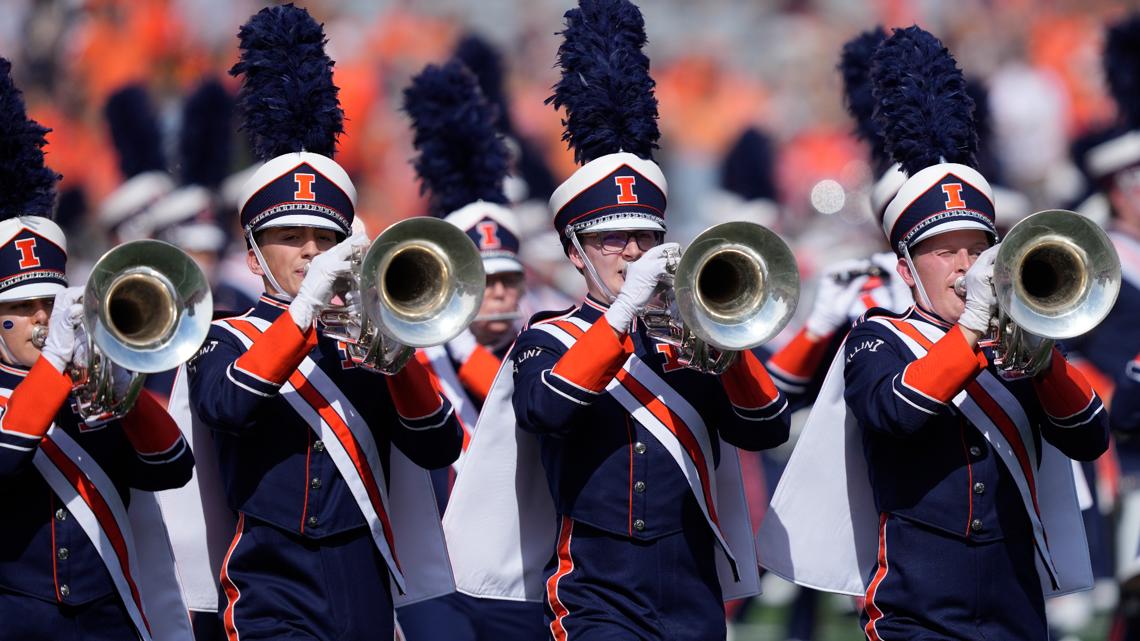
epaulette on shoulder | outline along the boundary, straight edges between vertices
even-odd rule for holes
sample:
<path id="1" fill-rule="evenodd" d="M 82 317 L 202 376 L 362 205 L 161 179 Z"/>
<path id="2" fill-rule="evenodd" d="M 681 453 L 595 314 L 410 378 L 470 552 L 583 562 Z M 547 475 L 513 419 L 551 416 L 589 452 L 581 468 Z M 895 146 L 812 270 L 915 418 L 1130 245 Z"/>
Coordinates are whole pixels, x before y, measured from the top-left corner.
<path id="1" fill-rule="evenodd" d="M 567 315 L 577 308 L 574 305 L 565 309 L 561 310 L 542 311 L 534 314 L 526 324 L 524 330 L 529 328 L 538 323 L 555 318 Z"/>

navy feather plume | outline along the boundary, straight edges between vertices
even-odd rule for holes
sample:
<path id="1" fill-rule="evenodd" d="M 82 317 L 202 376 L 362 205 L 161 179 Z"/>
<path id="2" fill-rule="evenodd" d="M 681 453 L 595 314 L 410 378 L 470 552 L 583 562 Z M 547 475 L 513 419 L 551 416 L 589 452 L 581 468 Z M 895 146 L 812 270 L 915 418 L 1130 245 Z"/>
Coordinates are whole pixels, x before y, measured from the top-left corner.
<path id="1" fill-rule="evenodd" d="M 232 149 L 232 121 L 234 100 L 217 79 L 206 79 L 187 98 L 183 108 L 183 119 L 179 142 L 179 152 L 182 163 L 181 173 L 183 184 L 200 185 L 215 189 L 229 174 Z"/>
<path id="2" fill-rule="evenodd" d="M 469 33 L 460 39 L 456 46 L 454 58 L 460 61 L 477 77 L 479 86 L 486 100 L 498 109 L 496 124 L 503 133 L 513 132 L 504 85 L 505 70 L 502 59 L 497 50 L 488 42 L 477 34 Z"/>
<path id="3" fill-rule="evenodd" d="M 871 58 L 876 49 L 888 37 L 881 26 L 877 26 L 854 37 L 843 46 L 838 67 L 843 81 L 845 106 L 856 124 L 855 133 L 870 146 L 872 160 L 878 172 L 885 170 L 888 160 L 881 133 L 872 116 L 875 104 L 870 77 Z"/>
<path id="4" fill-rule="evenodd" d="M 51 216 L 55 195 L 55 187 L 60 175 L 44 165 L 43 147 L 46 143 L 45 134 L 51 130 L 28 118 L 22 93 L 15 85 L 10 77 L 11 65 L 8 60 L 0 58 L 0 182 L 8 196 L 0 199 L 0 220 L 22 215 Z"/>
<path id="5" fill-rule="evenodd" d="M 965 80 L 953 57 L 936 37 L 916 26 L 896 30 L 876 50 L 872 57 L 871 77 L 875 101 L 874 120 L 882 132 L 887 153 L 910 175 L 941 162 L 959 163 L 976 168 L 977 139 L 973 117 L 974 105 L 966 90 Z"/>
<path id="6" fill-rule="evenodd" d="M 413 163 L 422 183 L 420 192 L 429 194 L 429 210 L 432 215 L 441 217 L 477 200 L 503 204 L 508 201 L 503 192 L 503 180 L 509 169 L 509 152 L 495 125 L 495 107 L 487 102 L 480 91 L 476 77 L 459 61 L 453 60 L 442 66 L 428 65 L 404 91 L 404 108 L 411 118 L 414 129 L 414 146 L 420 153 Z"/>
<path id="7" fill-rule="evenodd" d="M 1140 14 L 1134 13 L 1111 27 L 1107 33 L 1104 57 L 1105 71 L 1110 91 L 1118 106 L 1121 118 L 1128 128 L 1140 128 Z"/>
<path id="8" fill-rule="evenodd" d="M 118 156 L 121 173 L 125 180 L 149 171 L 165 171 L 166 165 L 162 144 L 162 137 L 156 113 L 145 88 L 140 85 L 128 85 L 114 92 L 108 99 L 104 111 L 110 130 L 112 140 Z"/>
<path id="9" fill-rule="evenodd" d="M 774 145 L 769 137 L 755 127 L 749 127 L 743 131 L 726 156 L 721 167 L 721 184 L 724 189 L 736 194 L 746 201 L 761 199 L 777 200 L 777 192 L 774 173 Z"/>
<path id="10" fill-rule="evenodd" d="M 235 76 L 245 74 L 238 100 L 238 108 L 255 157 L 264 161 L 287 153 L 305 151 L 333 157 L 337 138 L 343 131 L 343 117 L 332 75 L 333 62 L 324 51 L 326 40 L 322 27 L 306 11 L 291 4 L 263 8 L 241 27 L 238 34 L 241 52 L 239 61 L 229 72 Z"/>
<path id="11" fill-rule="evenodd" d="M 622 151 L 632 153 L 644 159 L 650 159 L 659 139 L 657 101 L 653 94 L 655 83 L 649 73 L 649 58 L 641 51 L 647 40 L 642 13 L 629 0 L 580 0 L 579 8 L 568 10 L 565 15 L 564 40 L 558 51 L 558 62 L 562 69 L 562 78 L 554 87 L 554 94 L 545 101 L 565 110 L 563 138 L 573 150 L 576 162 L 584 164 L 601 156 Z"/>

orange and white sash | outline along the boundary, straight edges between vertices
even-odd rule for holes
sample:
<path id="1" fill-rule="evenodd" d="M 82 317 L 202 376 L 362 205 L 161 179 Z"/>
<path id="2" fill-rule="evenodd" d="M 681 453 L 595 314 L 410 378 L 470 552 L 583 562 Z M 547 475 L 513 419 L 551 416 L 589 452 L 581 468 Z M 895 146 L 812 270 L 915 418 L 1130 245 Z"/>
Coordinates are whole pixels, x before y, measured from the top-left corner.
<path id="1" fill-rule="evenodd" d="M 513 365 L 504 361 L 483 409 L 464 470 L 458 477 L 443 521 L 459 592 L 515 600 L 541 601 L 543 568 L 556 544 L 553 500 L 545 485 L 537 438 L 518 429 L 510 398 L 513 392 Z M 720 465 L 715 467 L 709 431 L 696 409 L 637 356 L 632 354 L 606 390 L 667 449 L 687 481 L 718 541 L 717 569 L 725 601 L 760 593 L 754 541 L 736 448 L 720 440 Z M 532 325 L 571 347 L 590 325 L 577 318 L 564 318 Z M 470 531 L 488 532 L 482 524 L 499 523 L 492 536 L 470 537 Z M 526 478 L 529 486 L 520 486 L 518 480 Z"/>
<path id="2" fill-rule="evenodd" d="M 390 498 L 378 449 L 370 428 L 351 402 L 311 357 L 307 356 L 280 389 L 280 394 L 325 444 L 327 452 L 346 482 L 370 529 L 374 543 L 388 566 L 394 587 L 393 598 L 397 606 L 450 593 L 455 589 L 428 472 L 413 463 L 395 447 L 390 448 L 391 479 L 401 487 Z M 271 325 L 267 320 L 247 316 L 219 321 L 218 325 L 230 331 L 248 349 L 257 337 Z M 404 569 L 414 566 L 414 579 Z M 400 513 L 399 523 L 389 515 Z"/>
<path id="3" fill-rule="evenodd" d="M 143 541 L 146 554 L 140 554 L 131 524 L 133 512 L 153 505 L 154 497 L 135 491 L 130 514 L 109 477 L 88 453 L 64 430 L 53 424 L 43 438 L 32 462 L 54 493 L 60 498 L 92 543 L 107 569 L 122 603 L 142 641 L 193 641 L 188 615 L 175 576 L 175 571 L 164 529 L 139 532 L 145 538 L 162 536 L 162 541 Z M 165 564 L 148 553 L 153 549 L 165 554 Z"/>
<path id="4" fill-rule="evenodd" d="M 876 558 L 878 521 L 862 446 L 861 429 L 847 407 L 843 396 L 845 351 L 841 348 L 832 364 L 820 394 L 775 493 L 759 533 L 760 563 L 776 574 L 800 584 L 822 590 L 857 595 L 866 593 L 866 574 Z M 1018 401 L 998 379 L 987 371 L 983 372 L 952 401 L 990 444 L 1013 478 L 1033 527 L 1039 577 L 1047 597 L 1090 588 L 1093 580 L 1070 459 L 1044 440 L 1038 453 L 1029 419 Z M 895 333 L 917 358 L 925 355 L 929 346 L 944 335 L 944 330 L 924 323 L 875 317 L 867 322 L 878 322 Z M 821 476 L 819 469 L 833 471 Z"/>
<path id="5" fill-rule="evenodd" d="M 445 344 L 421 349 L 426 360 L 425 364 L 434 375 L 442 393 L 450 402 L 463 430 L 463 445 L 461 454 L 451 466 L 457 474 L 460 469 L 478 419 L 479 412 L 463 386 L 453 365 Z"/>

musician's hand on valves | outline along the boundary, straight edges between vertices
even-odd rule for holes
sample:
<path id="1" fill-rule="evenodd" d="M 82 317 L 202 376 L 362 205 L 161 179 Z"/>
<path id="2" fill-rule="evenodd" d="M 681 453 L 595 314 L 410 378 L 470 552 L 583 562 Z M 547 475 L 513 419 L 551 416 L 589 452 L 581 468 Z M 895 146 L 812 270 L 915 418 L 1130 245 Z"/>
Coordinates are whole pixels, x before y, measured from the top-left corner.
<path id="1" fill-rule="evenodd" d="M 297 294 L 289 306 L 289 312 L 295 322 L 303 331 L 311 327 L 318 313 L 328 305 L 334 294 L 334 283 L 340 277 L 349 273 L 352 269 L 352 257 L 356 248 L 365 246 L 370 242 L 365 234 L 358 232 L 310 261 L 307 271 Z"/>
<path id="2" fill-rule="evenodd" d="M 864 259 L 854 259 L 839 262 L 828 267 L 821 276 L 812 309 L 805 323 L 806 331 L 816 338 L 823 338 L 846 326 L 850 321 L 850 311 L 869 277 L 868 273 L 872 266 L 871 261 Z"/>
<path id="3" fill-rule="evenodd" d="M 68 365 L 73 362 L 77 347 L 84 341 L 80 331 L 83 315 L 83 306 L 80 301 L 85 288 L 76 286 L 64 289 L 56 295 L 48 326 L 48 334 L 41 354 L 59 373 L 64 373 Z"/>
<path id="4" fill-rule="evenodd" d="M 995 245 L 981 253 L 964 277 L 965 290 L 965 308 L 958 321 L 959 326 L 983 336 L 989 331 L 990 322 L 997 310 L 997 300 L 992 281 L 994 264 L 999 245 Z"/>
<path id="5" fill-rule="evenodd" d="M 605 315 L 607 322 L 620 336 L 628 333 L 633 320 L 645 307 L 652 297 L 655 290 L 662 277 L 667 273 L 670 253 L 677 255 L 680 250 L 678 243 L 666 243 L 652 248 L 645 252 L 638 260 L 627 263 L 624 282 L 621 290 Z"/>

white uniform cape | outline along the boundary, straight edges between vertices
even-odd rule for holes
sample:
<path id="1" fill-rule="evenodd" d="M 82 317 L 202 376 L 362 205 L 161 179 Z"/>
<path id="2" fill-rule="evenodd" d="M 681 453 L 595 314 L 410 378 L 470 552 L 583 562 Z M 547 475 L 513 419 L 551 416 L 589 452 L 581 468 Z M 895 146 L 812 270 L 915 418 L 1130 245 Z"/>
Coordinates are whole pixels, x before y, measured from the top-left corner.
<path id="1" fill-rule="evenodd" d="M 53 424 L 44 437 L 33 458 L 33 464 L 53 491 L 61 500 L 92 543 L 107 569 L 120 599 L 142 641 L 194 641 L 187 610 L 179 586 L 169 540 L 153 493 L 132 489 L 129 511 L 124 505 L 112 481 L 73 438 Z M 69 479 L 76 478 L 80 473 L 86 486 L 82 491 Z"/>
<path id="2" fill-rule="evenodd" d="M 464 432 L 464 447 L 456 461 L 451 464 L 457 475 L 462 466 L 470 439 L 478 421 L 478 409 L 462 385 L 445 344 L 421 349 L 428 367 L 436 376 L 441 391 L 451 404 Z"/>
<path id="3" fill-rule="evenodd" d="M 775 574 L 808 588 L 851 595 L 864 595 L 877 558 L 879 514 L 876 510 L 863 448 L 861 428 L 844 400 L 845 350 L 841 347 L 830 367 L 820 393 L 775 492 L 759 531 L 760 564 Z M 1049 597 L 1092 587 L 1092 575 L 1087 543 L 1078 505 L 1071 461 L 1042 438 L 1041 462 L 1035 472 L 1040 519 L 1028 508 L 1038 547 L 1037 564 L 1044 594 Z M 952 401 L 985 437 L 1017 482 L 1024 502 L 1029 503 L 1028 490 L 1010 447 L 996 427 L 963 390 Z M 993 375 L 985 371 L 975 380 L 1004 408 L 1023 435 L 1030 429 L 1025 413 L 1015 399 Z M 871 318 L 893 330 L 919 358 L 927 351 L 884 319 Z M 917 321 L 912 324 L 932 342 L 942 336 L 945 331 Z"/>
<path id="4" fill-rule="evenodd" d="M 160 493 L 159 500 L 171 537 L 185 598 L 191 610 L 218 611 L 218 578 L 224 556 L 236 530 L 236 517 L 227 505 L 210 428 L 192 413 L 184 365 L 178 373 L 168 409 L 193 447 L 197 459 L 194 477 L 185 487 Z M 394 446 L 390 450 L 391 493 L 381 493 L 391 521 L 395 552 L 402 573 L 392 572 L 392 600 L 397 607 L 454 592 L 454 586 L 429 473 L 412 462 Z M 375 446 L 361 417 L 346 397 L 327 379 L 309 356 L 299 368 L 359 440 L 377 477 L 384 480 L 378 461 L 373 461 Z M 288 382 L 281 389 L 281 394 L 308 422 L 325 444 L 360 505 L 362 492 L 360 474 L 344 469 L 336 453 L 338 442 L 310 406 L 308 410 Z M 381 524 L 376 522 L 376 512 L 362 508 L 379 549 L 383 540 Z M 264 331 L 269 322 L 247 316 L 242 318 Z M 391 552 L 380 548 L 385 557 Z"/>
<path id="5" fill-rule="evenodd" d="M 544 567 L 557 547 L 557 518 L 541 460 L 538 437 L 518 428 L 512 403 L 514 364 L 509 356 L 500 368 L 482 410 L 461 474 L 457 477 L 443 521 L 458 591 L 472 596 L 538 602 L 543 598 Z M 756 552 L 740 474 L 738 451 L 720 439 L 720 465 L 715 471 L 712 492 L 721 525 L 717 537 L 727 545 L 717 547 L 716 561 L 724 600 L 760 594 Z M 679 414 L 696 433 L 707 429 L 691 405 L 633 354 L 622 368 Z M 659 425 L 614 379 L 606 389 L 669 450 L 692 486 L 698 473 L 674 436 L 664 437 Z M 543 329 L 570 347 L 576 339 L 550 325 L 536 324 L 531 329 Z M 739 578 L 734 575 L 725 547 L 732 552 Z M 579 329 L 588 329 L 588 323 L 575 318 L 561 318 L 579 325 Z"/>

